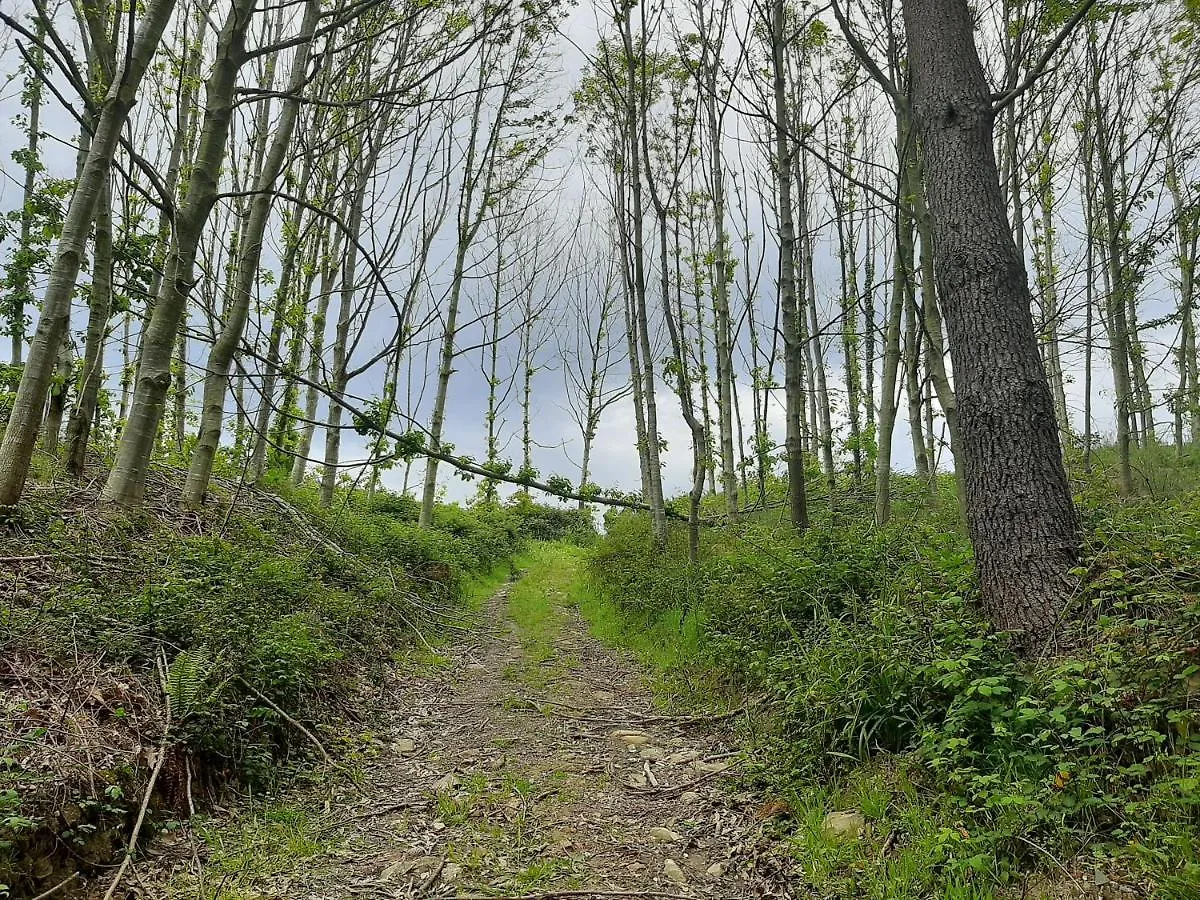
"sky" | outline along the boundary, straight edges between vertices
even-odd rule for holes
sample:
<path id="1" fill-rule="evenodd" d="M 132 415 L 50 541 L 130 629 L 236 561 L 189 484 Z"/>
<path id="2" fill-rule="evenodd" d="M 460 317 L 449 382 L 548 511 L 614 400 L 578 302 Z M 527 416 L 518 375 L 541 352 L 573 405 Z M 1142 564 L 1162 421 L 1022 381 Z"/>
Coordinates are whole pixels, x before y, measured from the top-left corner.
<path id="1" fill-rule="evenodd" d="M 545 477 L 557 473 L 577 482 L 581 440 L 568 408 L 559 342 L 548 338 L 534 380 L 532 415 L 535 465 Z M 607 227 L 596 199 L 595 172 L 584 157 L 583 135 L 569 129 L 547 161 L 545 204 L 562 221 L 578 220 L 584 242 L 603 244 Z M 585 1 L 573 6 L 554 42 L 555 56 L 547 60 L 539 103 L 565 113 L 604 22 L 603 8 Z M 415 375 L 400 388 L 402 399 L 411 391 L 421 399 L 406 411 L 419 421 L 428 421 L 435 345 L 454 250 L 452 213 L 433 245 L 425 305 L 431 329 L 420 335 L 411 355 Z M 483 458 L 485 450 L 482 420 L 487 388 L 477 352 L 458 358 L 449 396 L 444 439 L 455 445 L 455 452 Z M 11 156 L 26 140 L 18 124 L 21 83 L 14 75 L 19 61 L 11 33 L 0 37 L 0 145 L 0 213 L 15 209 L 20 203 L 23 172 Z M 591 482 L 632 492 L 641 487 L 630 399 L 609 408 L 596 437 Z M 690 480 L 690 436 L 668 385 L 659 377 L 660 432 L 665 442 L 664 486 L 668 494 L 684 493 Z M 75 119 L 51 97 L 42 111 L 44 162 L 50 175 L 69 178 L 74 168 Z M 746 216 L 750 221 L 752 257 L 764 260 L 754 301 L 761 322 L 773 319 L 777 254 L 773 235 L 761 233 L 761 204 L 751 196 Z M 735 174 L 762 168 L 761 152 L 749 138 L 749 126 L 734 110 L 732 131 L 724 146 L 728 171 Z M 829 229 L 817 239 L 815 272 L 821 304 L 829 317 L 839 285 Z M 364 243 L 378 247 L 388 243 L 395 174 L 377 181 L 378 206 Z M 1078 256 L 1079 191 L 1064 183 L 1060 230 L 1067 256 Z M 363 323 L 362 356 L 385 344 L 394 332 L 395 322 L 382 302 Z M 1097 427 L 1102 433 L 1112 429 L 1110 381 L 1102 355 L 1095 364 Z M 1173 304 L 1171 285 L 1164 277 L 1151 277 L 1144 287 L 1144 318 L 1154 318 Z M 1068 345 L 1068 399 L 1077 421 L 1083 406 L 1081 350 Z M 911 471 L 913 462 L 902 400 L 894 445 L 894 467 Z M 520 411 L 511 402 L 502 414 L 508 458 L 519 458 Z M 442 465 L 440 477 L 447 499 L 468 500 L 476 489 Z M 135 114 L 152 123 L 168 120 L 170 96 L 158 95 L 141 104 Z M 380 395 L 382 372 L 378 366 L 354 381 L 349 392 L 362 399 Z M 835 335 L 826 353 L 835 405 L 845 393 Z M 420 462 L 407 471 L 403 464 L 383 474 L 384 484 L 400 490 L 407 474 L 410 488 L 419 489 Z M 752 402 L 746 366 L 739 364 L 737 390 L 749 434 Z M 1076 298 L 1083 289 L 1078 267 L 1068 263 L 1062 272 L 1060 293 Z M 1143 335 L 1154 361 L 1162 360 L 1171 335 L 1170 328 Z M 349 430 L 343 435 L 343 460 L 352 461 L 367 456 L 363 439 Z M 469 279 L 463 314 L 472 319 L 471 302 L 490 291 L 486 278 Z M 263 268 L 277 267 L 281 244 L 278 228 L 268 239 Z M 783 440 L 782 395 L 771 405 L 770 422 L 773 435 Z M 1175 375 L 1166 362 L 1155 364 L 1152 379 L 1164 391 Z M 200 383 L 205 347 L 192 341 L 193 384 Z M 408 274 L 399 265 L 387 275 L 392 291 L 402 292 Z M 105 363 L 113 377 L 121 368 L 120 350 L 113 344 Z M 460 335 L 459 348 L 478 343 L 479 327 L 471 325 Z M 0 0 L 0 10 L 13 15 L 25 11 L 25 1 Z M 78 308 L 72 324 L 77 333 L 83 329 L 84 310 Z M 739 284 L 732 299 L 735 307 L 745 302 Z M 515 367 L 514 347 L 506 347 L 507 365 Z M 560 334 L 573 323 L 560 321 L 552 325 Z M 876 265 L 885 272 L 889 262 L 882 252 Z M 0 259 L 7 259 L 12 243 L 0 246 Z M 741 334 L 739 356 L 745 356 L 748 339 Z M 440 174 L 454 179 L 453 162 Z M 192 326 L 204 328 L 201 317 L 193 317 Z M 880 307 L 886 299 L 886 287 L 879 292 Z M 320 434 L 313 456 L 320 456 Z"/>

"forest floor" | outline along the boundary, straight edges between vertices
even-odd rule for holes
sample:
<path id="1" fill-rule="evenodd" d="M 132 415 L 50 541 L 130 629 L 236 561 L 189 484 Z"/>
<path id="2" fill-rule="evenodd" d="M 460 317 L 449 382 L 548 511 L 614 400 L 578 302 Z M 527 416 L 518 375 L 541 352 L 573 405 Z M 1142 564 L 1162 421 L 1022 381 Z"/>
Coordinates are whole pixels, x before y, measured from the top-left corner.
<path id="1" fill-rule="evenodd" d="M 343 774 L 234 816 L 159 841 L 142 871 L 177 872 L 159 888 L 142 880 L 143 896 L 234 898 L 334 898 L 498 897 L 559 898 L 789 897 L 796 888 L 787 853 L 770 836 L 761 800 L 737 785 L 743 757 L 733 738 L 732 716 L 694 716 L 661 709 L 652 676 L 637 660 L 594 639 L 570 598 L 577 576 L 568 557 L 535 553 L 533 570 L 495 593 L 478 612 L 478 623 L 451 642 L 408 655 L 390 677 L 390 713 L 367 738 L 352 778 Z"/>

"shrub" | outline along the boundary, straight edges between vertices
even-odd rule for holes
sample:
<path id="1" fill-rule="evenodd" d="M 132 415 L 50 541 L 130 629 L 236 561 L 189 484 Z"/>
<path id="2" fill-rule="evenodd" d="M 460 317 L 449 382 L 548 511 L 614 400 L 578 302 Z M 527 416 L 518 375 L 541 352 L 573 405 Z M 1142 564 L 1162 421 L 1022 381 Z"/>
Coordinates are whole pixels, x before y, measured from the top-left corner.
<path id="1" fill-rule="evenodd" d="M 686 599 L 702 613 L 703 638 L 696 662 L 769 696 L 775 719 L 758 775 L 804 793 L 814 784 L 838 784 L 866 766 L 891 759 L 931 796 L 955 847 L 934 862 L 950 881 L 979 875 L 1003 882 L 1028 866 L 1079 853 L 1114 856 L 1152 876 L 1164 896 L 1195 896 L 1200 886 L 1200 646 L 1200 494 L 1185 494 L 1168 502 L 1114 503 L 1103 484 L 1085 485 L 1081 500 L 1087 540 L 1083 590 L 1058 655 L 1030 662 L 1019 659 L 977 614 L 969 546 L 950 512 L 917 513 L 885 529 L 825 522 L 799 537 L 765 524 L 744 524 L 705 532 L 700 566 L 689 566 L 681 528 L 664 551 L 651 548 L 648 521 L 638 514 L 609 515 L 607 533 L 592 554 L 591 576 L 632 621 Z"/>

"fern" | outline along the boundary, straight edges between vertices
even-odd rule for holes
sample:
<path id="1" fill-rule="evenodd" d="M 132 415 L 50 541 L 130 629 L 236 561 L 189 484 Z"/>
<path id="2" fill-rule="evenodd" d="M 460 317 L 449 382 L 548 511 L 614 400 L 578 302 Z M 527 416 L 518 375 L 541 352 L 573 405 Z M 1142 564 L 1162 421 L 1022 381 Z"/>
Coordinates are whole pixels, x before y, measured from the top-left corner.
<path id="1" fill-rule="evenodd" d="M 191 650 L 183 650 L 174 659 L 167 672 L 165 688 L 173 717 L 177 720 L 182 720 L 197 710 L 207 698 L 203 698 L 204 689 L 213 669 L 214 661 L 208 650 L 202 647 Z"/>

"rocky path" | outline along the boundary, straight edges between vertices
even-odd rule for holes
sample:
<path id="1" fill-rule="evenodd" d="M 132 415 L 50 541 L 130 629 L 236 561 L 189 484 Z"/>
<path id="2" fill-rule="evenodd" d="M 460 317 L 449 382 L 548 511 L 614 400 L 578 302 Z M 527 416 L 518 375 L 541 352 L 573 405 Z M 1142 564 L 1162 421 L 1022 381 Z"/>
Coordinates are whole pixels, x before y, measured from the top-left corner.
<path id="1" fill-rule="evenodd" d="M 665 715 L 655 707 L 640 665 L 594 640 L 574 609 L 557 605 L 551 652 L 532 653 L 508 614 L 506 588 L 488 601 L 482 625 L 458 643 L 444 648 L 418 673 L 400 672 L 391 686 L 395 712 L 379 733 L 377 749 L 356 784 L 333 790 L 317 813 L 321 848 L 290 865 L 270 865 L 249 894 L 244 885 L 230 894 L 211 873 L 199 893 L 206 897 L 317 898 L 516 897 L 535 898 L 735 898 L 792 896 L 785 859 L 764 835 L 755 800 L 735 788 L 740 757 L 727 720 Z"/>

